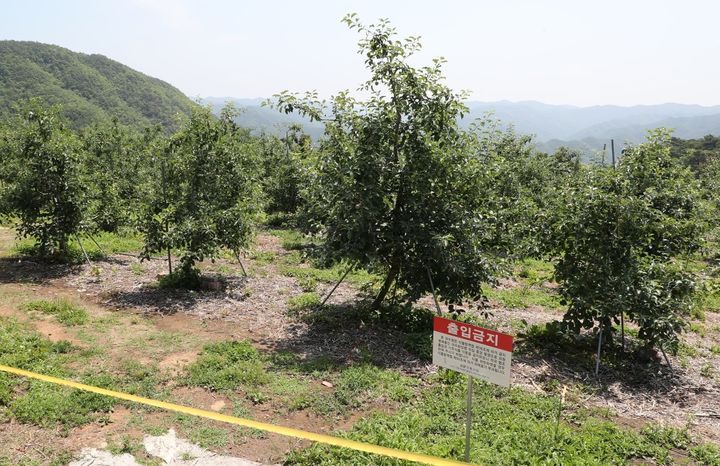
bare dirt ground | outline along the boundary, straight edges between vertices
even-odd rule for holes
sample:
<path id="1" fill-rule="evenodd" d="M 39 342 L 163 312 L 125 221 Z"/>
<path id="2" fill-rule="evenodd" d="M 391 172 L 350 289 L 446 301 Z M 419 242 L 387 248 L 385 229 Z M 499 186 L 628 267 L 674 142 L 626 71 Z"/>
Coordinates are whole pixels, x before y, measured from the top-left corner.
<path id="1" fill-rule="evenodd" d="M 355 323 L 342 332 L 326 333 L 321 326 L 288 315 L 288 299 L 303 292 L 297 279 L 280 274 L 274 264 L 245 259 L 250 276 L 242 278 L 239 265 L 223 259 L 202 266 L 206 272 L 222 274 L 225 290 L 200 292 L 160 289 L 155 286 L 158 275 L 166 273 L 167 265 L 163 260 L 142 261 L 123 253 L 88 266 L 49 265 L 0 256 L 0 314 L 33 323 L 39 332 L 54 341 L 66 340 L 80 347 L 101 343 L 109 362 L 128 359 L 156 363 L 170 374 L 177 373 L 194 360 L 205 343 L 231 339 L 247 339 L 260 349 L 290 351 L 303 357 L 326 356 L 345 364 L 370 356 L 384 366 L 419 375 L 433 373 L 436 368 L 403 349 L 401 333 Z M 695 355 L 669 355 L 672 371 L 664 362 L 630 366 L 603 365 L 599 377 L 595 379 L 593 352 L 566 354 L 535 350 L 522 351 L 513 356 L 513 383 L 533 392 L 557 393 L 563 385 L 570 387 L 570 401 L 578 406 L 609 408 L 625 425 L 637 429 L 650 420 L 688 428 L 695 436 L 720 445 L 720 355 L 710 351 L 720 344 L 720 313 L 707 311 L 703 335 L 691 332 L 682 336 L 687 346 L 696 349 Z M 10 422 L 0 424 L 0 449 L 21 458 L 26 454 L 38 459 L 49 455 L 48 448 L 77 455 L 82 448 L 106 448 L 109 442 L 124 436 L 142 439 L 143 427 L 167 428 L 179 425 L 177 419 L 167 413 L 140 411 L 119 407 L 104 424 L 94 423 L 65 432 Z M 17 306 L 30 299 L 46 299 L 64 296 L 85 307 L 95 320 L 120 321 L 122 325 L 99 326 L 92 334 L 82 333 L 46 319 L 31 318 Z M 281 436 L 242 432 L 227 445 L 214 448 L 221 453 L 266 463 L 280 462 L 288 451 L 307 444 Z M 252 418 L 317 432 L 327 432 L 351 426 L 355 418 L 327 418 L 303 411 L 289 412 L 268 404 L 244 406 Z M 536 306 L 512 309 L 493 301 L 491 323 L 508 333 L 521 334 L 529 325 L 560 319 L 563 313 Z M 172 400 L 201 408 L 237 413 L 235 400 L 205 390 L 184 388 L 172 391 Z M 363 294 L 350 285 L 342 284 L 329 302 L 341 312 L 352 307 Z M 286 254 L 274 236 L 260 234 L 256 249 L 277 254 Z M 142 342 L 148 338 L 171 338 L 167 349 L 146 349 Z M 13 231 L 0 228 L 0 255 L 12 245 Z M 318 283 L 317 293 L 323 296 L 333 284 Z M 510 289 L 520 286 L 518 282 L 507 279 L 500 286 Z M 428 297 L 420 303 L 432 308 L 432 300 Z M 552 290 L 555 284 L 549 283 L 540 286 Z M 370 409 L 390 409 L 380 404 Z"/>

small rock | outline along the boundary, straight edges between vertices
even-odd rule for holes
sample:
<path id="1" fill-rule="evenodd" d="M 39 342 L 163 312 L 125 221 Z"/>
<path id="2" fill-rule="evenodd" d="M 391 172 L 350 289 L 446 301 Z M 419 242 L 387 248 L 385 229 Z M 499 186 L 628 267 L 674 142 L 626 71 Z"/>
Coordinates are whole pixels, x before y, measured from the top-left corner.
<path id="1" fill-rule="evenodd" d="M 330 382 L 326 381 L 322 381 L 321 384 L 326 387 L 331 388 L 333 388 L 333 384 Z"/>
<path id="2" fill-rule="evenodd" d="M 210 409 L 214 411 L 218 411 L 218 412 L 223 409 L 226 405 L 226 403 L 222 400 L 218 400 L 211 404 Z"/>

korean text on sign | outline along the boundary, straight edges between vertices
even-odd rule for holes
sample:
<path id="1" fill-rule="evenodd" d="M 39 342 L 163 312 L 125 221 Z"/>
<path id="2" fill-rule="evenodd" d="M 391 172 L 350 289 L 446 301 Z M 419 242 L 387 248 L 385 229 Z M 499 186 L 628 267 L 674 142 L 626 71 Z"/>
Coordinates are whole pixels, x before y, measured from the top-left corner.
<path id="1" fill-rule="evenodd" d="M 512 336 L 470 324 L 435 316 L 433 332 L 433 364 L 450 369 L 499 385 L 506 387 L 510 385 L 510 371 L 513 342 Z"/>

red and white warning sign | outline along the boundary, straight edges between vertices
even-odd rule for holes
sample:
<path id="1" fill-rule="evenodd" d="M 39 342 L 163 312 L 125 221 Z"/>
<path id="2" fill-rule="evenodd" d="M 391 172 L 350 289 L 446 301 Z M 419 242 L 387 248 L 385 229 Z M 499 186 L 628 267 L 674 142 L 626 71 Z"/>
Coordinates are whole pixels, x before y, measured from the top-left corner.
<path id="1" fill-rule="evenodd" d="M 513 340 L 512 336 L 466 323 L 452 320 L 441 317 L 434 317 L 433 330 L 433 364 L 460 372 L 507 388 L 510 384 L 510 374 Z"/>

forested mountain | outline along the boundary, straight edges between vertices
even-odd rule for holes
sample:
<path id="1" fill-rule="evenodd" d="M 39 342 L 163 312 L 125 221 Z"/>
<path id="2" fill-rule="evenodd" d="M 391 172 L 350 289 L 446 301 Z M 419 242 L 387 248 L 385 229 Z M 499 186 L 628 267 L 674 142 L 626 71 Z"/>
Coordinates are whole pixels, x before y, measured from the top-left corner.
<path id="1" fill-rule="evenodd" d="M 33 42 L 11 41 L 0 41 L 0 116 L 8 114 L 17 100 L 39 96 L 48 103 L 61 105 L 63 114 L 77 127 L 82 127 L 102 119 L 117 117 L 121 122 L 135 126 L 144 126 L 158 123 L 167 128 L 174 127 L 176 113 L 188 114 L 193 102 L 179 90 L 164 81 L 145 75 L 102 55 L 77 53 L 58 46 Z"/>

